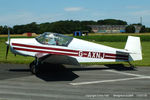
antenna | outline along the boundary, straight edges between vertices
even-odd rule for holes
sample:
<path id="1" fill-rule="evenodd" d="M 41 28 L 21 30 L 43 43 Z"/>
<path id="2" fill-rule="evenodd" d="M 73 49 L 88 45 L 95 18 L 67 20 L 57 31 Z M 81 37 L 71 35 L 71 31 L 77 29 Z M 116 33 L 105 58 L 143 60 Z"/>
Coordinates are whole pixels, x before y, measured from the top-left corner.
<path id="1" fill-rule="evenodd" d="M 8 40 L 10 43 L 10 28 L 8 26 Z"/>

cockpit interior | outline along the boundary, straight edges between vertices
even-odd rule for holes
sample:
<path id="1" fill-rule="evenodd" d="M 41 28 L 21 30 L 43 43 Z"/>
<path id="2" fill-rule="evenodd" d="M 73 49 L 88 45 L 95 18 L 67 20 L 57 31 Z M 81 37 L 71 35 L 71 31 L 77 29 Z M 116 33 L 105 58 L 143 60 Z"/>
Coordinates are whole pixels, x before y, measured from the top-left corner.
<path id="1" fill-rule="evenodd" d="M 37 41 L 42 44 L 49 45 L 53 45 L 64 46 L 68 46 L 70 42 L 71 42 L 73 38 L 68 36 L 65 36 L 61 34 L 49 32 L 44 32 L 44 33 L 37 37 L 36 38 Z"/>

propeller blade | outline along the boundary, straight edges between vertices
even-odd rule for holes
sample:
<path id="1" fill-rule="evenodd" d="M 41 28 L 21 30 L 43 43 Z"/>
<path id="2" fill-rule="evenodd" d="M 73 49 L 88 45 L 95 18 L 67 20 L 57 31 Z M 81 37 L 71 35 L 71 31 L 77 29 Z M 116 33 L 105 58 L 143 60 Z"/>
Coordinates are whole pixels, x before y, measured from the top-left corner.
<path id="1" fill-rule="evenodd" d="M 6 43 L 7 44 L 6 55 L 6 60 L 8 55 L 10 44 L 10 31 L 8 26 L 8 39 Z"/>
<path id="2" fill-rule="evenodd" d="M 9 45 L 7 45 L 6 56 L 6 60 L 8 55 L 9 49 Z"/>

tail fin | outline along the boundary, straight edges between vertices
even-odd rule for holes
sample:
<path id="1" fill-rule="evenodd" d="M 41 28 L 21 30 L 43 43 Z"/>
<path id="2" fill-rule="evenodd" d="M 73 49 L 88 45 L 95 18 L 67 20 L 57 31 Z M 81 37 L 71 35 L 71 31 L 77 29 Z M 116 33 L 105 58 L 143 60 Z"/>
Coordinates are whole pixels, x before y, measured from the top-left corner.
<path id="1" fill-rule="evenodd" d="M 126 44 L 125 49 L 130 52 L 129 55 L 129 61 L 142 60 L 142 51 L 140 39 L 139 37 L 129 36 L 128 35 L 128 39 Z"/>

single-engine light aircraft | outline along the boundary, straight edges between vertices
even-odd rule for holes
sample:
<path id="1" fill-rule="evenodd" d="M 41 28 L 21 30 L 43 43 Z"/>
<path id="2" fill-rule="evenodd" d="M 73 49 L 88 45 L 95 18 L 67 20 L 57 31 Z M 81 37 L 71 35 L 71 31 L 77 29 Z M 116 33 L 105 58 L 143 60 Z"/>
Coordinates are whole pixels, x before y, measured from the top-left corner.
<path id="1" fill-rule="evenodd" d="M 132 36 L 128 36 L 127 42 L 124 49 L 119 49 L 94 43 L 79 39 L 67 36 L 62 35 L 57 33 L 47 32 L 46 32 L 35 38 L 18 38 L 10 39 L 9 33 L 8 36 L 8 41 L 6 42 L 7 46 L 6 57 L 7 60 L 7 58 L 9 47 L 12 53 L 21 55 L 26 56 L 30 56 L 35 58 L 34 62 L 30 64 L 30 69 L 33 74 L 37 73 L 39 71 L 38 66 L 44 62 L 47 62 L 55 64 L 71 64 L 75 65 L 80 63 L 81 62 L 128 62 L 138 60 L 142 60 L 142 56 L 140 39 L 141 38 Z"/>

